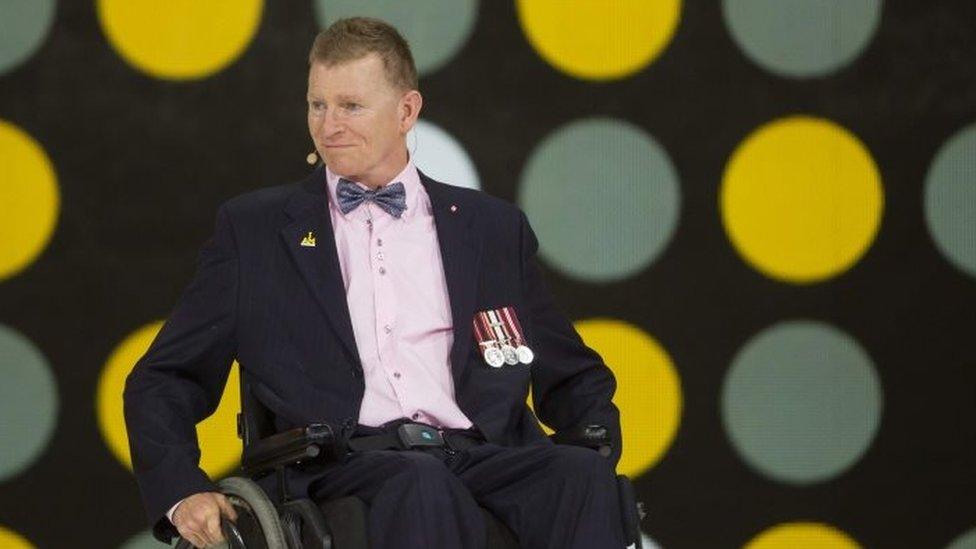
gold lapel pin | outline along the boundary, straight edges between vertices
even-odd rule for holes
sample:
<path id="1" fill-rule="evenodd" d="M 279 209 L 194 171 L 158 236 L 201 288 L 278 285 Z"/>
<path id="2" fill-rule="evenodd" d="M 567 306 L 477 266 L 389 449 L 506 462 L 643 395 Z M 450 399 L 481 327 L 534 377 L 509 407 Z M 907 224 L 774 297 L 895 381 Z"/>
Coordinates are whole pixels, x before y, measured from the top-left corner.
<path id="1" fill-rule="evenodd" d="M 316 238 L 311 230 L 303 239 L 300 244 L 304 247 L 316 247 Z"/>

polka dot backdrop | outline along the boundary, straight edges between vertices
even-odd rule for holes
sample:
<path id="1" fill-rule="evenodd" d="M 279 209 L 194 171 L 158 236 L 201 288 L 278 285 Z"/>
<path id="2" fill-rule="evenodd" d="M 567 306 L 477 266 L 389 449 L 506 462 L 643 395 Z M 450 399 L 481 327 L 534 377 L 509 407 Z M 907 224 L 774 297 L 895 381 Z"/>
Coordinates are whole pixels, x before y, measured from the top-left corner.
<path id="1" fill-rule="evenodd" d="M 4 419 L 0 426 L 0 434 L 4 443 L 4 451 L 0 456 L 0 480 L 14 477 L 30 467 L 46 448 L 56 427 L 59 406 L 56 380 L 43 354 L 29 339 L 8 327 L 0 325 L 0 358 L 4 367 L 4 383 L 0 392 L 0 410 Z"/>
<path id="2" fill-rule="evenodd" d="M 723 0 L 722 5 L 725 21 L 736 43 L 747 57 L 761 67 L 775 74 L 789 78 L 808 78 L 826 75 L 841 69 L 858 57 L 871 41 L 880 19 L 882 8 L 882 0 Z"/>
<path id="3" fill-rule="evenodd" d="M 207 2 L 184 0 L 162 4 L 146 0 L 98 0 L 97 5 L 99 20 L 106 37 L 118 54 L 135 68 L 152 76 L 165 79 L 192 79 L 210 76 L 235 61 L 249 44 L 260 21 L 262 8 L 262 0 L 230 0 Z"/>
<path id="4" fill-rule="evenodd" d="M 355 16 L 365 16 L 382 18 L 397 27 L 410 44 L 417 68 L 421 76 L 431 73 L 449 63 L 469 39 L 476 22 L 479 2 L 475 0 L 427 0 L 416 4 L 394 0 L 314 0 L 316 21 L 322 30 L 340 18 Z"/>
<path id="5" fill-rule="evenodd" d="M 514 0 L 510 2 L 345 0 L 172 2 L 15 0 L 0 3 L 0 416 L 0 547 L 59 547 L 99 524 L 98 547 L 159 547 L 148 533 L 131 472 L 120 397 L 125 378 L 188 282 L 219 203 L 244 191 L 303 178 L 310 147 L 304 121 L 307 49 L 316 32 L 342 16 L 382 16 L 398 26 L 414 47 L 426 105 L 407 143 L 418 166 L 435 178 L 511 200 L 526 212 L 538 235 L 543 276 L 585 341 L 601 354 L 615 374 L 625 446 L 618 470 L 631 476 L 650 514 L 642 525 L 646 547 L 841 548 L 902 546 L 976 548 L 976 525 L 970 504 L 976 469 L 976 353 L 969 344 L 976 306 L 976 68 L 976 7 L 964 0 L 919 3 L 858 0 L 588 1 Z M 198 426 L 203 468 L 215 477 L 232 473 L 240 454 L 232 423 L 239 405 L 235 366 L 217 413 Z"/>
<path id="6" fill-rule="evenodd" d="M 32 549 L 35 547 L 31 543 L 22 536 L 15 532 L 0 526 L 0 546 L 11 549 Z"/>
<path id="7" fill-rule="evenodd" d="M 540 240 L 541 254 L 549 263 L 569 276 L 590 282 L 608 282 L 623 279 L 643 271 L 664 250 L 678 222 L 680 202 L 680 187 L 675 170 L 663 148 L 642 130 L 625 121 L 609 119 L 576 120 L 545 137 L 532 153 L 523 171 L 519 194 L 519 203 L 533 221 Z"/>
<path id="8" fill-rule="evenodd" d="M 28 134 L 11 123 L 0 120 L 0 196 L 5 209 L 0 228 L 4 243 L 0 253 L 0 279 L 9 277 L 28 267 L 44 249 L 51 236 L 57 219 L 59 206 L 59 192 L 55 173 L 50 160 L 41 146 Z"/>
<path id="9" fill-rule="evenodd" d="M 96 395 L 96 406 L 99 428 L 105 443 L 119 462 L 128 469 L 132 468 L 121 400 L 118 395 L 124 390 L 126 377 L 135 363 L 147 350 L 162 326 L 162 320 L 143 326 L 125 337 L 109 356 L 100 374 Z M 201 468 L 214 478 L 231 471 L 239 462 L 240 444 L 236 437 L 236 414 L 240 409 L 240 394 L 235 390 L 226 391 L 215 413 L 198 425 L 197 435 L 201 450 Z M 238 370 L 235 363 L 227 382 L 227 387 L 234 388 L 239 386 Z"/>
<path id="10" fill-rule="evenodd" d="M 8 0 L 0 8 L 0 30 L 4 31 L 0 36 L 0 75 L 13 70 L 30 58 L 43 43 L 46 38 L 54 16 L 56 2 L 52 0 Z"/>
<path id="11" fill-rule="evenodd" d="M 723 179 L 720 200 L 724 225 L 736 250 L 756 269 L 773 278 L 794 283 L 818 282 L 848 270 L 870 246 L 880 221 L 883 195 L 877 169 L 870 155 L 856 137 L 833 122 L 801 116 L 793 116 L 770 122 L 751 133 L 734 152 L 728 163 Z"/>
<path id="12" fill-rule="evenodd" d="M 520 24 L 524 33 L 535 50 L 546 62 L 567 75 L 586 80 L 608 80 L 626 77 L 640 70 L 662 53 L 671 40 L 680 17 L 681 0 L 663 0 L 652 2 L 637 0 L 619 0 L 610 4 L 599 0 L 583 0 L 575 3 L 568 10 L 566 3 L 558 0 L 516 0 Z"/>
<path id="13" fill-rule="evenodd" d="M 409 150 L 414 161 L 418 168 L 431 177 L 437 180 L 472 189 L 480 189 L 481 187 L 477 172 L 471 159 L 462 144 L 443 129 L 433 123 L 420 119 L 407 137 Z"/>
<path id="14" fill-rule="evenodd" d="M 830 525 L 821 523 L 798 522 L 777 525 L 763 531 L 745 545 L 745 549 L 860 549 L 860 545 L 845 533 Z"/>
<path id="15" fill-rule="evenodd" d="M 824 481 L 837 475 L 858 461 L 871 442 L 880 422 L 882 409 L 880 382 L 870 359 L 856 341 L 827 324 L 807 321 L 785 321 L 766 329 L 746 342 L 733 361 L 723 385 L 722 402 L 723 422 L 730 440 L 743 459 L 763 474 L 779 481 L 802 484 Z"/>

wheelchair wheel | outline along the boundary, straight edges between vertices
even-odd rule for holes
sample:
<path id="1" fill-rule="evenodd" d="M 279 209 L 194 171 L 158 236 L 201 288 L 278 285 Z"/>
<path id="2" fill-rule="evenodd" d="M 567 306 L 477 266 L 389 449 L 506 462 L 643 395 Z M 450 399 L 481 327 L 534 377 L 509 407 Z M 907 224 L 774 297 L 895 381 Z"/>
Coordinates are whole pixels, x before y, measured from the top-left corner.
<path id="1" fill-rule="evenodd" d="M 256 483 L 249 479 L 241 477 L 229 477 L 218 482 L 218 486 L 223 494 L 228 497 L 238 514 L 237 526 L 247 544 L 247 549 L 289 549 L 281 526 L 278 511 L 262 489 Z"/>
<path id="2" fill-rule="evenodd" d="M 238 517 L 235 525 L 243 542 L 243 546 L 233 540 L 223 543 L 220 547 L 251 549 L 289 549 L 282 527 L 277 510 L 265 493 L 256 483 L 249 479 L 241 477 L 232 477 L 221 480 L 217 484 L 221 492 L 225 495 L 234 507 Z M 180 537 L 176 549 L 189 549 L 194 546 Z"/>

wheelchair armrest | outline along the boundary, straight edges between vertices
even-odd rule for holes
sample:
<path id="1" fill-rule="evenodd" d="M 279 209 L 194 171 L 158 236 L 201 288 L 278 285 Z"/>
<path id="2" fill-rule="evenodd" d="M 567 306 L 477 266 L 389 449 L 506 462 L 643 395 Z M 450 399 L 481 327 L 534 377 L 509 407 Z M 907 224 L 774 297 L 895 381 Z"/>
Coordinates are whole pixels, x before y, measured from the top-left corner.
<path id="1" fill-rule="evenodd" d="M 561 444 L 567 444 L 581 446 L 596 450 L 605 457 L 609 456 L 612 450 L 612 441 L 610 437 L 608 429 L 602 425 L 585 425 L 573 429 L 561 431 L 549 436 L 554 443 Z"/>
<path id="2" fill-rule="evenodd" d="M 329 424 L 317 423 L 284 431 L 255 441 L 244 448 L 241 468 L 244 473 L 253 476 L 283 466 L 298 464 L 331 452 L 335 445 L 335 433 Z"/>

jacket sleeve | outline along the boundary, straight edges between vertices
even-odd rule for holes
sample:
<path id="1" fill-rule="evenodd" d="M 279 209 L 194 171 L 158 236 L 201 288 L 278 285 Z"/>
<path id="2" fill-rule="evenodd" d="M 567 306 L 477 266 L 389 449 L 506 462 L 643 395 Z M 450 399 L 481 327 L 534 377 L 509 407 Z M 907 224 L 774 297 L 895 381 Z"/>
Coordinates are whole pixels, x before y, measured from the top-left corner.
<path id="1" fill-rule="evenodd" d="M 195 426 L 215 411 L 221 398 L 236 351 L 235 323 L 238 277 L 238 259 L 233 229 L 225 205 L 217 213 L 214 233 L 201 250 L 195 275 L 146 353 L 137 363 L 127 378 L 123 395 L 125 419 L 134 471 L 148 517 L 156 538 L 166 542 L 178 533 L 164 514 L 168 509 L 186 496 L 205 491 L 216 491 L 216 487 L 199 465 L 200 452 Z"/>
<path id="2" fill-rule="evenodd" d="M 597 353 L 585 345 L 568 318 L 555 304 L 543 280 L 536 261 L 538 242 L 524 214 L 521 214 L 521 245 L 523 294 L 532 332 L 529 336 L 536 356 L 531 368 L 533 407 L 540 420 L 558 432 L 575 429 L 590 424 L 599 424 L 607 428 L 612 440 L 611 462 L 615 468 L 621 456 L 622 442 L 618 408 L 611 402 L 617 385 L 613 374 Z"/>

